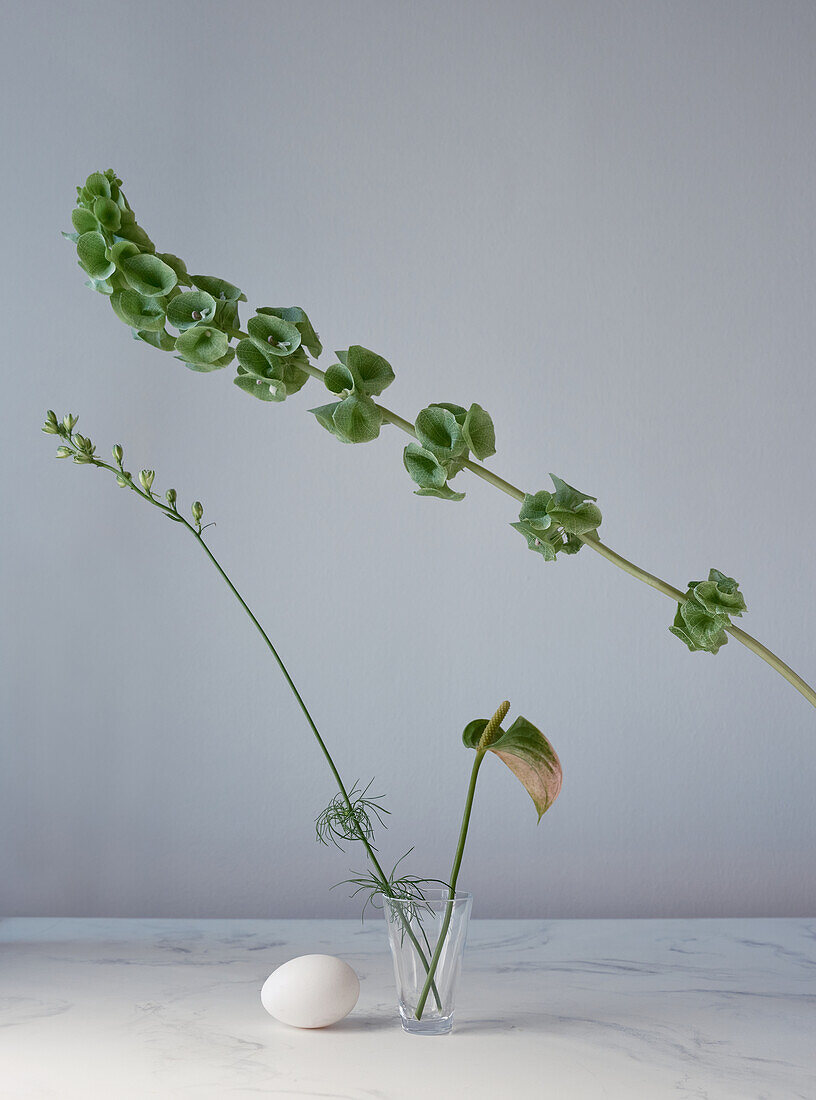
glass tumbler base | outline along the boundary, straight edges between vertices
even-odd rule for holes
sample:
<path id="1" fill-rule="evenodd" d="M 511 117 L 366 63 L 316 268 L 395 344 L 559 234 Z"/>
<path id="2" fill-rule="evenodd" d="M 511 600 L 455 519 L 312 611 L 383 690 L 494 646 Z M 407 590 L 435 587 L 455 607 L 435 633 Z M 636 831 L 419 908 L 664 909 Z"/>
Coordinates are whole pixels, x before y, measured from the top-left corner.
<path id="1" fill-rule="evenodd" d="M 417 1035 L 425 1035 L 429 1036 L 450 1034 L 453 1026 L 453 1016 L 423 1018 L 418 1020 L 413 1016 L 401 1011 L 400 1016 L 402 1028 L 407 1033 Z"/>

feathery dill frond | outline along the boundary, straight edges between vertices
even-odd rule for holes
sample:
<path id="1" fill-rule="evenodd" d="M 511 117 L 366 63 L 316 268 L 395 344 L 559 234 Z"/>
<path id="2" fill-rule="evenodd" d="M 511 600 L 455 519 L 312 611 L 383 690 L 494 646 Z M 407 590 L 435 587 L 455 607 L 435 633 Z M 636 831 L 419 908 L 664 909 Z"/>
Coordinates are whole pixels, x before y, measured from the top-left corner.
<path id="1" fill-rule="evenodd" d="M 374 780 L 372 779 L 363 789 L 356 781 L 349 792 L 348 802 L 340 793 L 336 794 L 316 818 L 315 825 L 317 841 L 327 846 L 331 843 L 343 851 L 343 844 L 352 841 L 359 841 L 363 836 L 376 852 L 373 842 L 375 823 L 388 828 L 383 816 L 391 814 L 381 803 L 382 796 L 367 796 Z"/>
<path id="2" fill-rule="evenodd" d="M 423 887 L 432 884 L 448 889 L 448 884 L 441 880 L 410 875 L 397 875 L 398 867 L 414 849 L 410 848 L 394 865 L 387 879 L 388 895 L 405 903 L 402 907 L 406 920 L 411 921 L 417 918 L 420 911 L 424 908 L 431 912 L 424 895 Z M 369 905 L 375 909 L 381 910 L 383 906 L 377 899 L 382 897 L 386 892 L 382 881 L 370 872 L 335 883 L 332 889 L 345 885 L 354 887 L 349 896 L 353 898 L 361 894 L 366 895 L 361 916 L 362 921 Z"/>

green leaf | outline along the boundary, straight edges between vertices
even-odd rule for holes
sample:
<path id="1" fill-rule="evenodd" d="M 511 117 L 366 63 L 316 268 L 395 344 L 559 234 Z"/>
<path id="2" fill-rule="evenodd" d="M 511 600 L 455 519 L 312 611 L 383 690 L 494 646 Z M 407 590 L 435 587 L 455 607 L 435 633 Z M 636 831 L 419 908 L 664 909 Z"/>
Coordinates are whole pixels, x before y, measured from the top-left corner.
<path id="1" fill-rule="evenodd" d="M 333 402 L 310 410 L 309 411 L 315 416 L 317 420 L 326 430 L 335 436 L 336 432 L 333 417 L 335 411 L 339 405 L 339 402 Z"/>
<path id="2" fill-rule="evenodd" d="M 324 375 L 324 382 L 326 386 L 332 393 L 339 394 L 352 391 L 356 388 L 356 380 L 352 372 L 346 364 L 337 362 L 329 366 Z"/>
<path id="3" fill-rule="evenodd" d="M 519 716 L 505 732 L 502 728 L 487 749 L 501 759 L 519 780 L 530 795 L 536 808 L 539 821 L 557 798 L 562 786 L 562 769 L 558 756 L 550 742 L 542 732 L 524 717 Z M 463 732 L 462 739 L 466 747 L 477 750 L 488 719 L 477 719 L 468 724 Z"/>
<path id="4" fill-rule="evenodd" d="M 178 293 L 169 303 L 167 309 L 167 319 L 169 324 L 182 331 L 199 322 L 207 323 L 213 321 L 216 311 L 216 303 L 214 298 L 205 291 L 195 290 Z"/>
<path id="5" fill-rule="evenodd" d="M 463 435 L 470 451 L 481 461 L 496 453 L 494 425 L 490 416 L 482 407 L 472 403 L 462 426 Z"/>
<path id="6" fill-rule="evenodd" d="M 161 299 L 153 298 L 142 295 L 133 290 L 118 290 L 111 295 L 111 304 L 118 317 L 132 329 L 157 332 L 164 329 L 165 316 L 164 305 Z"/>
<path id="7" fill-rule="evenodd" d="M 689 588 L 693 591 L 695 600 L 711 614 L 741 616 L 747 609 L 743 595 L 738 590 L 738 583 L 734 578 L 728 577 L 717 570 L 711 568 L 708 581 L 689 581 Z"/>
<path id="8" fill-rule="evenodd" d="M 121 238 L 137 245 L 142 252 L 155 253 L 155 246 L 144 230 L 138 225 L 132 211 L 126 209 L 121 211 L 121 223 L 116 235 Z"/>
<path id="9" fill-rule="evenodd" d="M 243 339 L 238 342 L 235 350 L 242 369 L 247 373 L 258 378 L 283 382 L 283 366 L 280 359 L 273 357 L 269 357 L 249 339 Z"/>
<path id="10" fill-rule="evenodd" d="M 575 535 L 570 533 L 566 533 L 565 540 L 559 548 L 559 553 L 563 553 L 569 555 L 577 554 L 583 547 L 583 542 Z"/>
<path id="11" fill-rule="evenodd" d="M 149 344 L 157 349 L 165 351 L 174 350 L 176 341 L 174 337 L 167 332 L 165 328 L 160 331 L 137 331 L 133 333 L 134 338 Z"/>
<path id="12" fill-rule="evenodd" d="M 680 638 L 692 652 L 700 650 L 692 639 L 687 629 L 681 613 L 681 606 L 683 605 L 678 604 L 675 618 L 673 624 L 669 629 L 671 633 Z"/>
<path id="13" fill-rule="evenodd" d="M 361 394 L 353 394 L 340 402 L 334 412 L 333 419 L 337 437 L 343 442 L 352 443 L 372 442 L 379 434 L 382 418 L 379 410 L 371 399 Z"/>
<path id="14" fill-rule="evenodd" d="M 547 511 L 566 532 L 577 535 L 585 534 L 596 529 L 601 524 L 602 516 L 600 509 L 591 502 L 596 499 L 572 487 L 555 475 L 550 473 L 556 490 L 547 506 Z"/>
<path id="15" fill-rule="evenodd" d="M 111 262 L 115 264 L 118 268 L 130 257 L 137 256 L 141 254 L 139 247 L 131 241 L 123 240 L 117 240 L 108 251 L 108 256 Z"/>
<path id="16" fill-rule="evenodd" d="M 189 285 L 190 281 L 185 262 L 177 256 L 173 254 L 161 253 L 156 253 L 157 257 L 163 262 L 173 269 L 176 275 L 179 284 Z"/>
<path id="17" fill-rule="evenodd" d="M 250 338 L 264 353 L 282 357 L 291 355 L 301 344 L 301 334 L 293 324 L 273 315 L 265 314 L 257 314 L 248 321 L 247 330 Z"/>
<path id="18" fill-rule="evenodd" d="M 369 396 L 377 396 L 394 381 L 395 375 L 390 365 L 384 358 L 369 350 L 359 345 L 353 345 L 348 349 L 347 364 L 348 368 L 358 380 L 358 387 Z"/>
<path id="19" fill-rule="evenodd" d="M 76 245 L 79 263 L 92 279 L 99 280 L 107 279 L 116 269 L 115 264 L 110 261 L 107 256 L 107 248 L 104 236 L 99 231 L 90 231 L 81 234 L 78 238 Z"/>
<path id="20" fill-rule="evenodd" d="M 428 407 L 435 408 L 442 408 L 452 413 L 460 426 L 463 426 L 467 415 L 467 410 L 463 407 L 455 404 L 442 402 L 443 403 L 433 403 Z"/>
<path id="21" fill-rule="evenodd" d="M 235 301 L 218 300 L 216 303 L 215 322 L 219 327 L 226 331 L 231 330 L 236 332 L 240 330 L 239 303 Z"/>
<path id="22" fill-rule="evenodd" d="M 680 616 L 687 636 L 691 639 L 696 649 L 716 653 L 721 646 L 727 643 L 727 636 L 723 628 L 727 620 L 719 615 L 711 615 L 693 599 L 689 598 L 683 604 L 679 605 Z"/>
<path id="23" fill-rule="evenodd" d="M 673 625 L 668 629 L 686 644 L 691 651 L 701 650 L 716 653 L 728 640 L 725 628 L 730 624 L 730 614 L 741 615 L 746 608 L 743 596 L 738 590 L 738 581 L 712 568 L 707 581 L 690 581 L 686 601 L 679 604 Z"/>
<path id="24" fill-rule="evenodd" d="M 447 472 L 434 453 L 417 443 L 411 442 L 405 448 L 403 454 L 404 465 L 412 480 L 422 489 L 429 489 L 440 490 L 445 486 L 447 479 Z"/>
<path id="25" fill-rule="evenodd" d="M 243 374 L 233 379 L 235 385 L 244 391 L 261 400 L 269 402 L 283 402 L 287 396 L 284 382 L 277 380 L 266 380 L 250 374 Z"/>
<path id="26" fill-rule="evenodd" d="M 278 317 L 295 325 L 300 333 L 302 342 L 314 358 L 318 358 L 322 351 L 322 345 L 305 312 L 299 307 L 261 307 L 256 312 L 264 314 L 270 314 Z"/>
<path id="27" fill-rule="evenodd" d="M 93 206 L 93 214 L 103 228 L 111 232 L 117 231 L 121 222 L 121 211 L 117 204 L 110 198 L 100 196 L 95 199 Z"/>
<path id="28" fill-rule="evenodd" d="M 92 212 L 82 207 L 78 207 L 72 211 L 71 218 L 72 224 L 77 233 L 81 235 L 87 232 L 98 231 L 98 223 Z"/>
<path id="29" fill-rule="evenodd" d="M 584 493 L 576 489 L 555 475 L 549 473 L 557 491 L 553 495 L 553 505 L 560 509 L 575 509 L 586 501 L 595 501 L 597 498 Z"/>
<path id="30" fill-rule="evenodd" d="M 462 500 L 465 496 L 465 492 L 456 492 L 447 484 L 440 488 L 422 488 L 414 491 L 415 495 L 422 496 L 432 496 L 447 500 L 456 501 Z"/>
<path id="31" fill-rule="evenodd" d="M 420 412 L 415 423 L 418 440 L 424 448 L 431 451 L 441 460 L 455 457 L 467 450 L 462 431 L 453 414 L 439 406 L 429 406 Z"/>
<path id="32" fill-rule="evenodd" d="M 555 750 L 545 735 L 524 717 L 519 716 L 506 732 L 501 732 L 489 747 L 508 767 L 523 785 L 534 802 L 539 821 L 545 812 L 551 807 L 558 796 L 562 785 L 562 768 Z"/>
<path id="33" fill-rule="evenodd" d="M 462 735 L 462 741 L 466 747 L 477 750 L 481 737 L 488 722 L 488 719 L 481 718 L 471 721 L 465 728 Z"/>
<path id="34" fill-rule="evenodd" d="M 187 329 L 176 339 L 175 346 L 181 357 L 191 365 L 195 364 L 199 366 L 216 364 L 228 351 L 228 342 L 225 334 L 212 326 L 202 323 Z"/>
<path id="35" fill-rule="evenodd" d="M 89 175 L 84 186 L 84 190 L 89 199 L 99 196 L 107 198 L 111 197 L 111 188 L 109 179 L 102 173 L 96 172 Z"/>
<path id="36" fill-rule="evenodd" d="M 542 532 L 552 527 L 555 522 L 547 510 L 553 495 L 544 489 L 534 494 L 525 494 L 524 499 L 519 515 L 519 519 L 530 527 Z"/>
<path id="37" fill-rule="evenodd" d="M 286 386 L 287 394 L 291 395 L 299 391 L 310 378 L 309 372 L 304 369 L 304 364 L 308 364 L 308 360 L 304 351 L 300 347 L 294 355 L 281 360 L 284 380 Z"/>
<path id="38" fill-rule="evenodd" d="M 108 296 L 112 295 L 114 289 L 123 289 L 120 287 L 115 287 L 113 280 L 116 276 L 112 276 L 111 279 L 104 279 L 100 280 L 90 279 L 86 281 L 85 285 L 91 289 Z"/>
<path id="39" fill-rule="evenodd" d="M 555 561 L 558 552 L 561 548 L 561 536 L 557 529 L 553 529 L 549 532 L 543 532 L 524 522 L 516 522 L 509 525 L 524 535 L 529 549 L 541 555 L 547 561 Z"/>
<path id="40" fill-rule="evenodd" d="M 226 354 L 213 362 L 209 362 L 202 360 L 194 360 L 187 356 L 176 356 L 183 362 L 188 369 L 201 373 L 208 373 L 217 370 L 222 369 L 227 366 L 233 361 L 235 354 L 234 349 L 229 348 Z M 178 341 L 175 342 L 177 347 Z"/>
<path id="41" fill-rule="evenodd" d="M 247 302 L 246 297 L 238 287 L 220 278 L 202 275 L 190 275 L 189 280 L 196 288 L 204 290 L 218 300 Z"/>
<path id="42" fill-rule="evenodd" d="M 121 262 L 121 269 L 127 281 L 133 289 L 144 295 L 151 297 L 167 295 L 177 284 L 177 277 L 173 269 L 155 256 L 150 254 L 143 253 L 138 255 L 130 256 Z"/>
<path id="43" fill-rule="evenodd" d="M 596 529 L 602 523 L 602 515 L 600 509 L 594 504 L 587 502 L 577 506 L 574 511 L 559 508 L 551 505 L 550 515 L 566 532 L 576 535 L 585 534 Z"/>

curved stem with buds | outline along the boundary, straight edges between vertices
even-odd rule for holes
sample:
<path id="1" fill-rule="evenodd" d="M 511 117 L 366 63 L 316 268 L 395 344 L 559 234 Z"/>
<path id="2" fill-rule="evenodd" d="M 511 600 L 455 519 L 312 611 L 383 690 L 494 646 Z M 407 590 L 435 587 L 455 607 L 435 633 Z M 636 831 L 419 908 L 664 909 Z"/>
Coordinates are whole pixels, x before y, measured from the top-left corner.
<path id="1" fill-rule="evenodd" d="M 72 433 L 77 418 L 69 414 L 60 424 L 50 410 L 43 431 L 60 436 L 64 443 L 58 449 L 58 458 L 72 457 L 75 462 L 107 470 L 114 474 L 119 485 L 128 488 L 174 521 L 182 524 L 194 537 L 260 635 L 272 655 L 297 702 L 315 738 L 336 783 L 357 836 L 363 846 L 381 891 L 388 896 L 393 896 L 389 879 L 378 860 L 370 840 L 361 827 L 353 808 L 348 791 L 319 730 L 279 653 L 248 605 L 204 540 L 202 532 L 203 507 L 199 501 L 194 502 L 191 509 L 194 522 L 190 523 L 177 509 L 176 491 L 172 489 L 168 491 L 166 504 L 159 500 L 152 488 L 154 474 L 152 470 L 142 470 L 137 485 L 130 473 L 124 469 L 122 448 L 117 444 L 113 450 L 116 468 L 96 456 L 94 444 L 84 436 Z M 410 927 L 406 924 L 406 931 L 427 973 L 429 967 L 428 959 Z M 440 999 L 435 985 L 433 985 L 434 999 L 440 1005 Z"/>

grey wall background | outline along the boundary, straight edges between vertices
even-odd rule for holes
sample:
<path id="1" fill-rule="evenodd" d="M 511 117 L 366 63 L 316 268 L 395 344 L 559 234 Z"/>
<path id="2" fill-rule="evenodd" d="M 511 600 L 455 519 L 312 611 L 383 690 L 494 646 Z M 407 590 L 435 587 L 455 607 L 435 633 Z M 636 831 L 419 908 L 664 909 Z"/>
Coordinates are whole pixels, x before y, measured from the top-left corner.
<path id="1" fill-rule="evenodd" d="M 499 763 L 484 769 L 462 883 L 475 892 L 479 916 L 796 915 L 814 911 L 816 716 L 803 698 L 735 642 L 715 657 L 689 653 L 668 631 L 673 605 L 588 552 L 547 568 L 511 529 L 513 502 L 471 478 L 461 506 L 413 497 L 394 431 L 370 446 L 340 448 L 305 412 L 322 399 L 316 382 L 279 408 L 248 400 L 231 385 L 232 371 L 202 377 L 131 339 L 102 298 L 89 293 L 58 230 L 68 227 L 74 187 L 92 170 L 115 166 L 137 214 L 159 246 L 247 288 L 251 304 L 302 303 L 331 349 L 358 342 L 384 353 L 398 372 L 387 403 L 409 417 L 433 399 L 484 403 L 498 426 L 497 472 L 535 490 L 552 470 L 600 497 L 607 543 L 678 585 L 714 566 L 738 577 L 750 603 L 746 626 L 813 681 L 814 229 L 813 211 L 816 11 L 810 3 L 161 3 L 34 3 L 5 9 L 2 186 L 6 285 L 2 505 L 4 739 L 0 805 L 0 909 L 4 914 L 355 915 L 358 905 L 327 887 L 363 861 L 315 846 L 311 821 L 333 789 L 299 714 L 258 640 L 193 544 L 98 473 L 56 463 L 39 427 L 45 408 L 76 410 L 101 449 L 121 439 L 132 467 L 155 466 L 158 480 L 206 503 L 213 545 L 279 644 L 348 777 L 376 778 L 394 816 L 380 846 L 389 862 L 413 844 L 412 870 L 446 875 L 470 764 L 459 731 L 505 697 L 547 730 L 563 758 L 565 790 L 538 829 L 527 796 Z"/>

